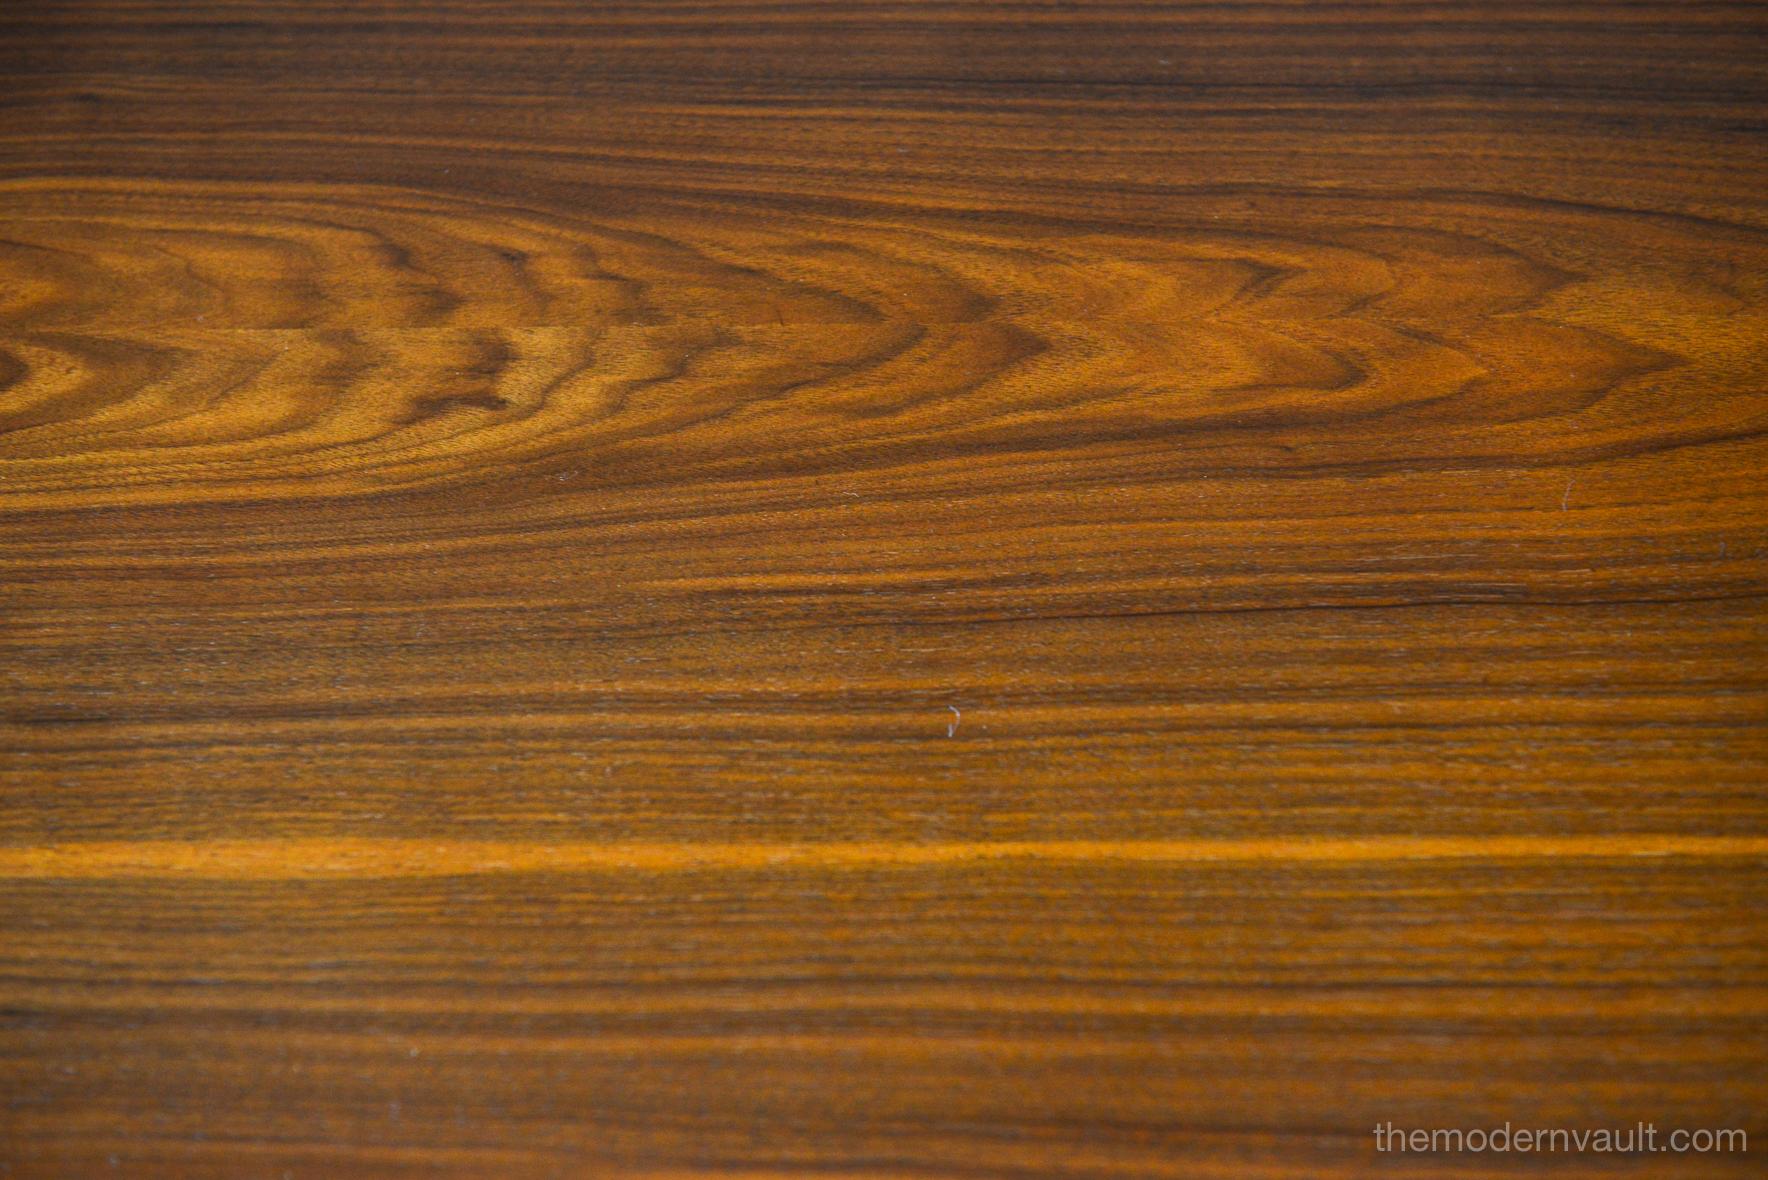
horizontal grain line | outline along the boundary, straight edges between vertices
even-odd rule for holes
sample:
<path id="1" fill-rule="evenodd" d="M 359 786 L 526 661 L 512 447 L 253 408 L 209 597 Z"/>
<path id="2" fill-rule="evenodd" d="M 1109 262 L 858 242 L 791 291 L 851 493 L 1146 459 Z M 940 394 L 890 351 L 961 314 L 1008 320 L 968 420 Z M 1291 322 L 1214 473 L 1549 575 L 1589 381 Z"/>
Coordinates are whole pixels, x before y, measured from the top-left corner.
<path id="1" fill-rule="evenodd" d="M 328 133 L 297 130 L 256 132 L 255 139 L 266 145 L 372 145 L 385 150 L 504 153 L 525 161 L 589 163 L 598 167 L 653 165 L 681 167 L 690 162 L 702 175 L 692 195 L 676 184 L 630 178 L 596 180 L 596 190 L 695 202 L 738 202 L 765 208 L 793 207 L 810 211 L 900 214 L 905 207 L 927 214 L 974 214 L 975 202 L 944 198 L 907 200 L 899 195 L 835 196 L 812 190 L 782 192 L 777 185 L 757 187 L 757 177 L 801 178 L 802 166 L 670 154 L 665 148 L 646 154 L 510 138 L 476 139 L 455 135 Z M 1768 227 L 1693 213 L 1521 193 L 1438 187 L 1384 190 L 1321 185 L 1287 186 L 1256 182 L 1141 180 L 1090 181 L 1071 176 L 1060 186 L 1075 193 L 1098 192 L 1117 199 L 1134 194 L 1165 199 L 1254 196 L 1300 197 L 1323 201 L 1395 201 L 1487 204 L 1505 208 L 1535 208 L 1703 231 L 1756 241 L 1768 238 Z M 0 138 L 16 151 L 33 151 L 45 144 L 74 144 L 87 151 L 166 140 L 189 140 L 189 132 L 139 132 L 105 141 L 89 129 L 81 134 L 53 132 Z M 1082 220 L 1003 205 L 992 197 L 994 213 L 1028 227 L 1045 224 L 1145 230 L 1160 222 L 1118 215 L 1091 215 Z M 64 176 L 10 175 L 0 169 L 0 179 L 11 185 L 65 183 Z M 893 174 L 899 181 L 940 181 L 944 172 L 908 172 L 898 167 Z M 1321 467 L 1327 473 L 1364 471 L 1368 463 L 1354 462 Z M 500 203 L 505 209 L 548 218 L 542 207 Z M 878 173 L 863 169 L 855 175 L 875 184 Z M 1388 460 L 1377 471 L 1414 461 Z M 708 183 L 706 172 L 720 176 L 719 184 Z M 146 178 L 137 173 L 128 178 L 137 185 Z M 1506 456 L 1487 465 L 1514 463 Z"/>
<path id="2" fill-rule="evenodd" d="M 431 877 L 492 874 L 578 872 L 678 872 L 781 869 L 834 871 L 981 864 L 1006 860 L 1117 864 L 1280 863 L 1312 864 L 1487 859 L 1601 859 L 1643 857 L 1757 858 L 1768 856 L 1768 836 L 1634 835 L 1568 836 L 1415 836 L 1087 841 L 745 843 L 647 842 L 598 844 L 392 838 L 84 842 L 0 848 L 0 880 L 154 877 L 236 880 Z"/>
<path id="3" fill-rule="evenodd" d="M 1138 610 L 850 619 L 838 623 L 794 622 L 773 626 L 690 628 L 625 627 L 649 638 L 682 638 L 739 633 L 761 635 L 787 632 L 893 628 L 927 630 L 1060 623 L 1079 623 L 1224 616 L 1450 610 L 1522 614 L 1601 611 L 1612 608 L 1655 608 L 1768 601 L 1768 583 L 1734 591 L 1653 596 L 1577 597 L 1447 595 L 1439 598 L 1373 599 L 1330 602 L 1199 604 Z M 365 617 L 520 612 L 530 617 L 547 612 L 561 613 L 581 626 L 582 600 L 561 597 L 545 599 L 514 597 L 504 598 L 418 600 L 413 603 L 366 603 L 360 606 L 339 607 L 277 602 L 255 607 L 216 606 L 202 611 L 204 620 L 237 619 L 271 623 L 298 620 L 352 620 Z M 84 622 L 110 614 L 133 621 L 187 618 L 189 611 L 83 602 L 75 611 L 10 604 L 11 634 L 0 634 L 0 648 L 35 644 L 35 640 L 21 639 L 27 617 L 37 631 L 78 630 L 57 620 L 57 614 Z"/>

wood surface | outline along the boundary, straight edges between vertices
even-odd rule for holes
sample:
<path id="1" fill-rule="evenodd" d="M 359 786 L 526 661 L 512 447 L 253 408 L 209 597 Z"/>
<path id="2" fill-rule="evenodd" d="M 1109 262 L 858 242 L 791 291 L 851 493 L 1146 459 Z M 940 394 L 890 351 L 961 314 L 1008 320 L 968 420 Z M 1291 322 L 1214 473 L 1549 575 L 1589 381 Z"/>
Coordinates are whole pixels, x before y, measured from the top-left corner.
<path id="1" fill-rule="evenodd" d="M 1140 2 L 7 0 L 0 33 L 0 1177 L 1206 1178 L 1761 1175 L 1768 1123 L 1768 10 L 1703 2 Z M 1748 1154 L 1379 1155 L 1372 1127 L 1631 1126 L 1747 1129 Z"/>

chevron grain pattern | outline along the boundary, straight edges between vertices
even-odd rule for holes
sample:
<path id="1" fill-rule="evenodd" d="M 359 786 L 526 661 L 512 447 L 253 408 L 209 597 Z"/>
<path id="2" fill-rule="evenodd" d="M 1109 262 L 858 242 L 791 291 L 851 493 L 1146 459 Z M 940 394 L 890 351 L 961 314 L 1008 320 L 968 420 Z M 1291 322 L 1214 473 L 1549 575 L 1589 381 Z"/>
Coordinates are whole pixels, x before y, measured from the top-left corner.
<path id="1" fill-rule="evenodd" d="M 1757 1175 L 1768 1143 L 1768 22 L 1759 4 L 1409 0 L 962 1 L 14 0 L 0 15 L 0 1177 L 1229 1178 Z M 1751 1152 L 1659 1155 L 1379 1154 L 1372 1127 L 1493 1127 L 1744 1128 Z"/>

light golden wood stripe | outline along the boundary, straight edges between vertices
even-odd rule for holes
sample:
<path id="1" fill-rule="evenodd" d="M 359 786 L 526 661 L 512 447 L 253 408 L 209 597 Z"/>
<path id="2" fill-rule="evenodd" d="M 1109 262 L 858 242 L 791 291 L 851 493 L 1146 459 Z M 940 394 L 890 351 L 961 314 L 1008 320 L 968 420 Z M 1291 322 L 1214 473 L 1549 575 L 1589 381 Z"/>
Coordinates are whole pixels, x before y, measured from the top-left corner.
<path id="1" fill-rule="evenodd" d="M 88 842 L 0 849 L 0 877 L 15 879 L 111 878 L 121 876 L 186 877 L 216 880 L 423 877 L 494 873 L 752 870 L 769 868 L 839 870 L 955 865 L 1015 859 L 1067 862 L 1226 863 L 1272 861 L 1309 863 L 1481 859 L 1598 859 L 1636 857 L 1750 858 L 1768 856 L 1768 837 L 1641 834 L 1565 837 L 1540 836 L 1218 839 L 1119 841 L 1028 841 L 921 843 L 540 843 L 479 840 L 341 839 Z"/>

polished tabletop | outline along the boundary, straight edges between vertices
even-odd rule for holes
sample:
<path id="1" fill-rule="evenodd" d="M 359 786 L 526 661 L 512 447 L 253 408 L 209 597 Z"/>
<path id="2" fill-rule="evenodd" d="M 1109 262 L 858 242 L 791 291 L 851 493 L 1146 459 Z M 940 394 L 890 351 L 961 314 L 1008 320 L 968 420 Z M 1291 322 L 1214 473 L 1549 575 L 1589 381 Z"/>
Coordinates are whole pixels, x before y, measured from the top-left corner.
<path id="1" fill-rule="evenodd" d="M 1768 8 L 1690 2 L 1145 0 L 519 0 L 8 0 L 0 20 L 0 1178 L 586 1177 L 619 1180 L 1759 1176 L 1768 1130 Z M 1503 1127 L 1549 1134 L 1546 1147 L 1473 1150 Z M 1551 1136 L 1629 1132 L 1630 1151 Z"/>

